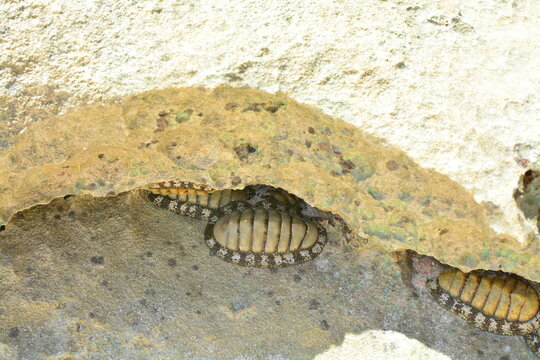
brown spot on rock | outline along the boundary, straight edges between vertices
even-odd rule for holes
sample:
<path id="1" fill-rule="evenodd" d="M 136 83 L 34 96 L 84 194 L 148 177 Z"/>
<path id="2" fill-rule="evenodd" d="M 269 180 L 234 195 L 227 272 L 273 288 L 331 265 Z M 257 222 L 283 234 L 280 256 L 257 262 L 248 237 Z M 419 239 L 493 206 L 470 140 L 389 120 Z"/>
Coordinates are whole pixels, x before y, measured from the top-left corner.
<path id="1" fill-rule="evenodd" d="M 226 110 L 230 111 L 235 109 L 240 106 L 239 105 L 239 104 L 235 102 L 230 102 L 225 105 L 225 110 Z"/>
<path id="2" fill-rule="evenodd" d="M 16 327 L 12 327 L 14 328 L 10 328 L 9 331 L 8 335 L 11 339 L 12 338 L 18 337 L 19 333 L 20 333 L 18 328 Z"/>
<path id="3" fill-rule="evenodd" d="M 319 307 L 321 305 L 319 301 L 315 299 L 312 299 L 310 302 L 308 309 L 309 310 L 317 310 Z"/>
<path id="4" fill-rule="evenodd" d="M 234 186 L 236 186 L 243 182 L 242 181 L 240 177 L 239 176 L 234 176 L 231 180 L 231 184 Z"/>
<path id="5" fill-rule="evenodd" d="M 260 112 L 262 107 L 266 104 L 262 103 L 259 103 L 255 102 L 253 103 L 249 103 L 243 110 L 243 112 L 251 111 L 254 112 Z"/>
<path id="6" fill-rule="evenodd" d="M 223 75 L 231 82 L 234 82 L 239 81 L 244 79 L 236 73 L 227 73 Z"/>
<path id="7" fill-rule="evenodd" d="M 281 102 L 276 102 L 278 103 L 266 105 L 264 104 L 263 103 L 263 108 L 267 111 L 271 113 L 276 113 L 281 107 L 285 105 L 285 104 Z"/>
<path id="8" fill-rule="evenodd" d="M 320 324 L 321 329 L 326 330 L 328 330 L 330 327 L 327 321 L 328 320 L 322 320 Z"/>
<path id="9" fill-rule="evenodd" d="M 349 159 L 350 160 L 344 160 L 340 161 L 340 165 L 342 166 L 342 171 L 344 174 L 349 173 L 350 173 L 351 170 L 355 168 L 355 164 Z"/>
<path id="10" fill-rule="evenodd" d="M 255 63 L 251 61 L 246 61 L 248 62 L 243 63 L 239 66 L 238 67 L 238 73 L 241 74 L 245 73 L 248 69 L 254 65 Z"/>
<path id="11" fill-rule="evenodd" d="M 90 260 L 92 264 L 103 265 L 104 263 L 104 257 L 102 256 L 92 256 Z"/>
<path id="12" fill-rule="evenodd" d="M 399 167 L 399 165 L 396 161 L 392 160 L 391 160 L 386 163 L 386 165 L 387 169 L 391 171 L 397 170 Z"/>
<path id="13" fill-rule="evenodd" d="M 237 155 L 240 159 L 242 161 L 247 161 L 249 155 L 253 153 L 257 150 L 256 148 L 249 144 L 242 144 L 234 148 L 235 151 Z"/>
<path id="14" fill-rule="evenodd" d="M 319 149 L 323 151 L 331 153 L 332 151 L 331 145 L 327 143 L 319 143 L 318 146 Z"/>
<path id="15" fill-rule="evenodd" d="M 171 258 L 171 259 L 168 260 L 168 266 L 173 267 L 175 267 L 177 265 L 177 261 L 176 260 Z"/>
<path id="16" fill-rule="evenodd" d="M 169 124 L 169 122 L 165 119 L 161 117 L 156 120 L 156 127 L 157 127 L 154 131 L 155 133 L 163 131 Z"/>

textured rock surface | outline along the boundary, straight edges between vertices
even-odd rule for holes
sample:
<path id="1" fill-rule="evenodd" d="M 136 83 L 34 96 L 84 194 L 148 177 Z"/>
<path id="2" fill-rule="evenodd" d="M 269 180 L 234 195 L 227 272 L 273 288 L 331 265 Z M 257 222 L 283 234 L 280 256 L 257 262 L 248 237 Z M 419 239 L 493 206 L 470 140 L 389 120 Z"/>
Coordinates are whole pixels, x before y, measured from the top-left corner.
<path id="1" fill-rule="evenodd" d="M 319 209 L 340 215 L 358 235 L 389 251 L 407 249 L 434 256 L 443 262 L 467 271 L 475 268 L 500 269 L 519 274 L 532 280 L 540 280 L 540 256 L 535 243 L 523 250 L 513 238 L 494 233 L 489 227 L 483 210 L 462 187 L 435 171 L 422 169 L 398 150 L 344 122 L 332 118 L 283 96 L 275 96 L 261 91 L 223 87 L 212 91 L 200 89 L 173 89 L 143 93 L 107 106 L 91 106 L 33 125 L 0 160 L 0 205 L 0 215 L 4 222 L 16 211 L 69 194 L 113 195 L 159 181 L 175 179 L 205 184 L 215 188 L 228 188 L 256 184 L 268 184 L 286 189 Z"/>
<path id="2" fill-rule="evenodd" d="M 375 250 L 353 251 L 333 230 L 324 252 L 313 262 L 277 270 L 244 268 L 232 265 L 210 255 L 203 239 L 204 223 L 179 216 L 157 208 L 133 192 L 110 198 L 79 196 L 63 199 L 19 213 L 0 236 L 0 359 L 210 359 L 304 359 L 317 356 L 321 360 L 346 359 L 355 354 L 369 360 L 382 359 L 534 359 L 522 338 L 497 336 L 475 329 L 440 307 L 428 294 L 404 255 L 394 256 Z"/>
<path id="3" fill-rule="evenodd" d="M 540 56 L 540 3 L 536 1 L 490 2 L 431 1 L 427 4 L 389 1 L 313 0 L 298 2 L 278 0 L 267 6 L 252 0 L 214 2 L 159 0 L 140 2 L 71 2 L 63 0 L 0 1 L 0 154 L 19 141 L 19 134 L 28 131 L 33 123 L 90 100 L 114 100 L 116 96 L 164 87 L 202 85 L 210 87 L 220 84 L 245 85 L 270 91 L 283 90 L 298 100 L 318 107 L 398 146 L 421 165 L 432 167 L 456 180 L 486 206 L 490 227 L 529 241 L 538 239 L 537 225 L 518 212 L 511 192 L 525 168 L 536 160 L 540 151 L 538 119 L 540 85 L 537 61 Z M 124 163 L 117 166 L 123 173 L 92 183 L 76 176 L 76 169 L 63 169 L 57 173 L 59 177 L 69 174 L 70 192 L 81 193 L 90 190 L 99 196 L 113 190 L 115 181 L 134 173 L 138 181 L 147 167 Z M 475 257 L 466 257 L 458 263 L 497 268 L 501 264 L 514 272 L 531 258 L 506 249 L 516 247 L 512 242 L 502 245 L 485 241 L 491 250 L 482 251 L 484 259 L 478 263 Z M 360 351 L 383 348 L 387 353 L 401 345 L 386 341 L 390 333 L 376 340 L 367 330 L 357 337 L 349 336 L 338 354 L 353 354 L 347 347 L 354 338 Z M 486 356 L 475 351 L 457 358 L 524 359 L 529 355 L 509 356 L 507 348 Z M 467 337 L 452 341 L 454 332 L 447 333 L 436 349 L 459 349 Z M 28 190 L 48 200 L 63 191 L 47 185 Z M 0 358 L 13 359 L 19 348 L 13 340 L 9 345 L 0 343 Z M 44 253 L 35 255 L 39 260 L 53 255 L 46 246 L 39 246 Z M 479 338 L 482 352 L 494 337 Z M 31 293 L 31 286 L 37 281 L 29 281 L 27 291 L 20 285 L 20 292 Z M 26 174 L 32 182 L 40 176 L 38 172 Z M 527 253 L 539 253 L 534 244 Z M 114 171 L 114 165 L 107 169 L 109 158 L 102 169 Z M 66 349 L 60 344 L 52 342 L 57 349 Z M 128 150 L 121 158 L 125 159 L 132 155 Z M 33 162 L 22 154 L 22 162 Z M 131 184 L 119 184 L 120 188 L 130 188 Z M 118 147 L 106 153 L 120 153 Z M 435 358 L 434 353 L 426 353 L 429 359 Z M 106 334 L 93 339 L 108 339 Z M 0 193 L 7 189 L 0 184 Z"/>
<path id="4" fill-rule="evenodd" d="M 524 172 L 520 179 L 520 185 L 514 195 L 516 203 L 523 214 L 524 218 L 530 221 L 533 228 L 535 224 L 540 232 L 540 161 L 532 164 L 531 168 Z"/>
<path id="5" fill-rule="evenodd" d="M 253 0 L 206 2 L 195 0 L 153 0 L 142 2 L 85 2 L 25 0 L 0 1 L 0 148 L 13 143 L 11 135 L 23 130 L 32 122 L 87 100 L 100 100 L 163 87 L 203 85 L 213 87 L 219 84 L 247 85 L 269 91 L 283 90 L 299 101 L 316 105 L 328 114 L 342 118 L 398 146 L 423 166 L 433 167 L 462 184 L 491 210 L 490 221 L 495 230 L 527 239 L 535 229 L 523 223 L 512 199 L 512 191 L 522 170 L 515 160 L 535 161 L 522 153 L 523 148 L 539 149 L 540 74 L 537 64 L 540 53 L 540 2 L 532 0 L 481 2 L 437 0 L 423 3 L 397 1 L 313 0 L 302 1 L 278 0 L 266 7 Z"/>

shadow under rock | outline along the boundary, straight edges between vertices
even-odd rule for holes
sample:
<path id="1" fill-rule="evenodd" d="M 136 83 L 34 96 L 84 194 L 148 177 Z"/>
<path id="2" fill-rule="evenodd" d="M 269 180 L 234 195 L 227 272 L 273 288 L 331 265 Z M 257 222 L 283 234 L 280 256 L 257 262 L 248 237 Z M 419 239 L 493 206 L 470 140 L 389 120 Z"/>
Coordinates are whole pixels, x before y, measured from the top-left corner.
<path id="1" fill-rule="evenodd" d="M 304 359 L 312 357 L 343 341 L 346 333 L 360 333 L 372 329 L 397 331 L 455 359 L 535 359 L 521 338 L 497 336 L 473 328 L 437 305 L 427 293 L 415 289 L 408 279 L 411 275 L 406 264 L 395 256 L 372 249 L 358 252 L 347 246 L 334 230 L 329 229 L 329 242 L 320 256 L 312 262 L 280 269 L 242 268 L 211 256 L 203 240 L 204 222 L 182 217 L 157 208 L 133 193 L 127 193 L 111 198 L 93 198 L 85 196 L 57 199 L 47 205 L 38 206 L 18 214 L 0 235 L 0 350 L 20 359 L 73 355 L 85 358 L 205 358 Z"/>

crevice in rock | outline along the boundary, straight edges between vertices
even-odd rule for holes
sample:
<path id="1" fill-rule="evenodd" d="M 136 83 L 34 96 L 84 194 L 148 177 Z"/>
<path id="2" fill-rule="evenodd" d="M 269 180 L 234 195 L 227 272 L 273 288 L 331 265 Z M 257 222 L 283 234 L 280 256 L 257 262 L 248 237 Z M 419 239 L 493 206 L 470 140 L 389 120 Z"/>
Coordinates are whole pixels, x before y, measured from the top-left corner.
<path id="1" fill-rule="evenodd" d="M 540 233 L 540 171 L 529 169 L 521 175 L 518 183 L 518 187 L 514 192 L 514 198 L 518 207 L 526 218 L 536 220 L 536 224 Z"/>
<path id="2" fill-rule="evenodd" d="M 205 184 L 196 184 L 185 181 L 173 180 L 157 183 L 153 183 L 143 187 L 143 195 L 150 193 L 164 196 L 179 203 L 174 204 L 174 212 L 178 211 L 178 205 L 184 203 L 212 211 L 218 210 L 234 201 L 246 202 L 251 205 L 265 204 L 266 207 L 278 209 L 290 209 L 299 215 L 316 219 L 327 227 L 331 226 L 343 236 L 352 247 L 357 249 L 367 245 L 369 241 L 367 237 L 354 234 L 351 228 L 341 216 L 316 208 L 298 196 L 278 187 L 261 184 L 248 185 L 240 189 L 213 189 Z M 237 185 L 242 182 L 236 181 Z M 197 218 L 198 214 L 193 216 Z"/>

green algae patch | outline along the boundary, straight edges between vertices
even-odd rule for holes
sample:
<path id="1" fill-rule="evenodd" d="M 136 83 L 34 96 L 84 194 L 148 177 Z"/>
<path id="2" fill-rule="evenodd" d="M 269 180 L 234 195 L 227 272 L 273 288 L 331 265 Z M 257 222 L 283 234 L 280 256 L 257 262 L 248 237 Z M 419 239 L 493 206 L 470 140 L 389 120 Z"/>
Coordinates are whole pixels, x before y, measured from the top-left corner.
<path id="1" fill-rule="evenodd" d="M 373 187 L 369 187 L 367 190 L 368 194 L 372 196 L 375 200 L 381 200 L 384 198 L 380 191 Z"/>
<path id="2" fill-rule="evenodd" d="M 524 248 L 512 237 L 492 232 L 482 208 L 463 187 L 435 171 L 421 168 L 401 151 L 347 123 L 324 114 L 313 107 L 301 104 L 280 93 L 274 95 L 258 90 L 220 87 L 213 90 L 198 88 L 166 89 L 132 95 L 108 104 L 87 105 L 65 114 L 33 124 L 25 133 L 16 138 L 13 146 L 0 155 L 0 225 L 6 224 L 14 213 L 71 194 L 89 194 L 95 197 L 111 196 L 161 181 L 181 180 L 205 184 L 214 188 L 241 188 L 250 184 L 265 184 L 280 187 L 302 198 L 315 207 L 340 215 L 358 236 L 368 236 L 368 246 L 377 246 L 389 251 L 409 249 L 435 257 L 450 265 L 469 271 L 475 268 L 508 270 L 533 280 L 540 280 L 540 252 L 537 244 L 529 244 Z"/>

